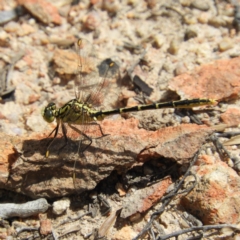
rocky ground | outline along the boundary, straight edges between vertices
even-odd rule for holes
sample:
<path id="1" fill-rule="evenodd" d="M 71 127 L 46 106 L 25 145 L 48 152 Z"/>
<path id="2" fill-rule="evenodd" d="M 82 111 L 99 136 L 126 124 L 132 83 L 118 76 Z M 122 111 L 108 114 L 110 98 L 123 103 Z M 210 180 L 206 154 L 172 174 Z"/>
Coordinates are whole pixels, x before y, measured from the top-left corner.
<path id="1" fill-rule="evenodd" d="M 1 68 L 0 85 L 0 149 L 0 239 L 93 239 L 103 237 L 110 239 L 173 239 L 177 236 L 181 239 L 239 239 L 240 202 L 240 164 L 239 136 L 240 110 L 240 35 L 240 1 L 196 1 L 192 0 L 166 1 L 147 0 L 143 1 L 126 0 L 122 1 L 103 0 L 81 1 L 57 0 L 25 0 L 13 1 L 1 0 L 0 5 L 0 64 Z M 49 124 L 43 120 L 41 112 L 50 102 L 55 102 L 59 108 L 75 97 L 76 85 L 80 69 L 87 73 L 92 71 L 91 63 L 101 64 L 97 75 L 91 75 L 88 84 L 105 79 L 100 73 L 107 58 L 112 59 L 117 67 L 112 70 L 118 78 L 111 78 L 111 84 L 104 84 L 92 103 L 98 109 L 107 109 L 183 99 L 206 98 L 218 100 L 209 107 L 195 107 L 191 110 L 162 109 L 111 116 L 100 122 L 102 130 L 107 136 L 95 139 L 82 155 L 78 150 L 79 134 L 68 128 L 69 143 L 59 154 L 59 149 L 64 143 L 64 139 L 59 137 L 51 146 L 49 156 L 46 157 L 48 138 L 56 123 Z M 95 126 L 80 126 L 80 130 L 92 137 L 99 135 L 99 128 Z M 79 38 L 85 39 L 88 47 L 78 52 L 76 43 Z M 79 57 L 84 52 L 83 58 Z"/>

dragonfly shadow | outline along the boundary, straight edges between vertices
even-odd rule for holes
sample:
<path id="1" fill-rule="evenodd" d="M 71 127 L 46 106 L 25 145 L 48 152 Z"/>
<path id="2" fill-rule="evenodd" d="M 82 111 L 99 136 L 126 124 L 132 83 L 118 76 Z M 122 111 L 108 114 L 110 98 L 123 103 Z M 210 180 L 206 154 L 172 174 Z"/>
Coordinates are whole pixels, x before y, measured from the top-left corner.
<path id="1" fill-rule="evenodd" d="M 136 153 L 119 149 L 114 147 L 110 143 L 112 139 L 108 136 L 101 139 L 93 139 L 93 143 L 83 153 L 79 152 L 79 141 L 75 141 L 69 140 L 65 148 L 59 153 L 59 148 L 63 147 L 64 139 L 58 138 L 54 141 L 54 146 L 50 148 L 50 153 L 48 158 L 45 157 L 47 145 L 51 139 L 48 138 L 40 140 L 32 139 L 23 141 L 22 152 L 18 158 L 17 162 L 12 167 L 8 182 L 7 184 L 12 187 L 18 189 L 23 193 L 34 198 L 39 197 L 55 197 L 84 191 L 92 189 L 102 180 L 110 175 L 112 171 L 116 170 L 120 171 L 128 167 L 136 161 Z"/>
<path id="2" fill-rule="evenodd" d="M 27 158 L 31 158 L 33 155 L 38 154 L 46 158 L 46 154 L 49 149 L 49 156 L 60 156 L 65 153 L 73 152 L 77 152 L 81 153 L 81 149 L 79 149 L 79 142 L 81 141 L 75 141 L 70 139 L 69 138 L 67 143 L 64 138 L 55 138 L 54 140 L 54 144 L 52 144 L 48 149 L 49 143 L 51 143 L 53 139 L 54 138 L 45 138 L 40 140 L 36 139 L 30 139 L 23 141 L 22 150 L 21 150 L 23 157 Z M 87 144 L 81 143 L 83 149 L 87 147 Z"/>

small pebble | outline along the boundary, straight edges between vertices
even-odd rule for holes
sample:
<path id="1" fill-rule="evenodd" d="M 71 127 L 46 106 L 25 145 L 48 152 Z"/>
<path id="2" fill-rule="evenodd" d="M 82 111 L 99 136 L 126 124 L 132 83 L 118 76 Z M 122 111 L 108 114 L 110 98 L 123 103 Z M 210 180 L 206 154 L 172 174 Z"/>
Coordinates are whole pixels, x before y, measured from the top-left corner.
<path id="1" fill-rule="evenodd" d="M 228 8 L 222 9 L 221 14 L 225 16 L 232 17 L 234 16 L 234 8 L 230 7 Z"/>
<path id="2" fill-rule="evenodd" d="M 70 206 L 70 199 L 68 198 L 64 198 L 58 201 L 55 201 L 53 204 L 53 213 L 57 215 L 59 215 L 66 211 Z"/>
<path id="3" fill-rule="evenodd" d="M 197 23 L 197 21 L 196 17 L 191 14 L 186 14 L 184 17 L 184 23 L 188 25 L 192 25 Z"/>
<path id="4" fill-rule="evenodd" d="M 148 0 L 146 1 L 147 3 L 148 8 L 152 9 L 156 7 L 158 2 L 157 0 Z"/>
<path id="5" fill-rule="evenodd" d="M 208 22 L 208 24 L 213 26 L 217 28 L 221 27 L 222 25 L 223 27 L 227 25 L 226 20 L 221 16 L 216 16 L 211 18 L 210 18 Z"/>
<path id="6" fill-rule="evenodd" d="M 186 116 L 181 119 L 182 121 L 180 122 L 185 123 L 190 123 L 190 118 L 187 116 Z"/>
<path id="7" fill-rule="evenodd" d="M 213 154 L 212 149 L 208 147 L 206 150 L 206 154 L 211 155 Z"/>
<path id="8" fill-rule="evenodd" d="M 13 127 L 11 128 L 10 128 L 12 132 L 13 133 L 17 136 L 19 136 L 23 135 L 23 129 L 18 127 Z"/>
<path id="9" fill-rule="evenodd" d="M 167 89 L 167 85 L 165 84 L 160 84 L 159 86 L 159 90 L 161 90 L 162 91 Z"/>
<path id="10" fill-rule="evenodd" d="M 232 145 L 231 148 L 233 150 L 237 150 L 239 148 L 235 145 Z M 236 144 L 238 144 L 240 140 L 239 134 L 237 140 L 235 137 L 236 141 L 235 140 Z"/>
<path id="11" fill-rule="evenodd" d="M 239 57 L 240 56 L 240 52 L 232 52 L 234 53 L 230 53 L 229 56 L 232 58 Z"/>
<path id="12" fill-rule="evenodd" d="M 201 12 L 199 16 L 197 18 L 198 22 L 202 24 L 207 24 L 209 20 L 209 18 L 212 16 L 208 13 L 210 12 Z"/>
<path id="13" fill-rule="evenodd" d="M 61 83 L 61 79 L 58 77 L 54 77 L 52 83 L 55 85 L 59 85 Z"/>
<path id="14" fill-rule="evenodd" d="M 74 81 L 70 81 L 68 82 L 66 87 L 68 88 L 66 89 L 73 89 L 75 85 Z"/>
<path id="15" fill-rule="evenodd" d="M 138 1 L 136 0 L 128 0 L 127 3 L 128 5 L 132 5 L 133 6 L 137 5 Z"/>
<path id="16" fill-rule="evenodd" d="M 103 9 L 109 12 L 110 13 L 117 13 L 117 12 L 120 8 L 120 6 L 118 2 L 119 1 L 105 0 L 103 2 Z"/>
<path id="17" fill-rule="evenodd" d="M 198 37 L 197 36 L 197 32 L 191 29 L 187 29 L 184 36 L 184 40 L 186 41 L 192 38 Z"/>
<path id="18" fill-rule="evenodd" d="M 184 7 L 189 7 L 191 4 L 191 0 L 180 0 L 180 4 Z"/>
<path id="19" fill-rule="evenodd" d="M 191 5 L 192 8 L 195 8 L 202 11 L 208 11 L 209 9 L 209 5 L 208 3 L 203 1 L 196 0 L 192 2 Z"/>
<path id="20" fill-rule="evenodd" d="M 129 220 L 132 222 L 136 222 L 140 221 L 140 220 L 142 217 L 140 213 L 138 212 L 134 214 L 129 217 Z"/>
<path id="21" fill-rule="evenodd" d="M 141 26 L 140 25 L 137 29 L 136 27 L 136 34 L 139 38 L 143 38 L 146 37 L 146 33 L 147 33 L 146 29 L 144 25 Z"/>
<path id="22" fill-rule="evenodd" d="M 84 25 L 87 29 L 92 30 L 98 29 L 96 28 L 100 25 L 101 21 L 99 14 L 95 11 L 93 11 L 89 13 L 86 18 L 84 22 Z"/>
<path id="23" fill-rule="evenodd" d="M 164 44 L 166 41 L 166 39 L 164 35 L 162 34 L 158 34 L 154 36 L 154 46 L 157 48 L 161 48 Z"/>
<path id="24" fill-rule="evenodd" d="M 17 32 L 17 35 L 21 37 L 27 35 L 28 35 L 35 32 L 36 30 L 31 25 L 24 23 L 23 23 L 20 28 Z"/>
<path id="25" fill-rule="evenodd" d="M 9 36 L 5 31 L 0 31 L 0 47 L 10 47 Z"/>
<path id="26" fill-rule="evenodd" d="M 168 52 L 173 55 L 176 55 L 177 54 L 180 47 L 180 42 L 178 40 L 174 39 L 170 42 L 170 45 L 168 49 Z"/>
<path id="27" fill-rule="evenodd" d="M 36 20 L 34 18 L 30 18 L 28 21 L 29 24 L 31 25 L 35 25 L 36 24 Z"/>
<path id="28" fill-rule="evenodd" d="M 188 70 L 185 64 L 181 62 L 179 62 L 176 67 L 174 71 L 174 75 L 177 76 L 187 72 Z"/>
<path id="29" fill-rule="evenodd" d="M 167 73 L 171 73 L 172 71 L 172 70 L 167 63 L 164 63 L 162 66 L 162 70 L 166 71 Z"/>
<path id="30" fill-rule="evenodd" d="M 227 38 L 223 39 L 219 44 L 218 47 L 220 52 L 223 52 L 232 48 L 233 48 L 233 42 L 230 40 L 232 39 Z"/>
<path id="31" fill-rule="evenodd" d="M 9 33 L 13 33 L 17 32 L 20 28 L 20 25 L 18 23 L 14 22 L 10 21 L 12 22 L 7 23 L 4 27 L 4 30 Z"/>

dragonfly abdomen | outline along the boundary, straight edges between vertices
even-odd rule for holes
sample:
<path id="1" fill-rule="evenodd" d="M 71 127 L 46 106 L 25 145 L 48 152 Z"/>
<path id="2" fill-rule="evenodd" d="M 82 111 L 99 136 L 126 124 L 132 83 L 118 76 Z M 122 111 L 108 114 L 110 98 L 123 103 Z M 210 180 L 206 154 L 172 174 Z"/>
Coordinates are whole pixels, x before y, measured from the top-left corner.
<path id="1" fill-rule="evenodd" d="M 119 114 L 127 112 L 132 112 L 148 110 L 156 109 L 169 108 L 188 108 L 202 106 L 209 105 L 213 105 L 218 102 L 215 101 L 217 100 L 211 99 L 200 98 L 196 99 L 190 99 L 174 101 L 155 103 L 156 104 L 141 105 L 130 107 L 122 108 L 111 110 L 90 112 L 91 117 L 94 117 L 98 119 L 100 118 L 104 118 L 106 116 L 115 114 Z"/>

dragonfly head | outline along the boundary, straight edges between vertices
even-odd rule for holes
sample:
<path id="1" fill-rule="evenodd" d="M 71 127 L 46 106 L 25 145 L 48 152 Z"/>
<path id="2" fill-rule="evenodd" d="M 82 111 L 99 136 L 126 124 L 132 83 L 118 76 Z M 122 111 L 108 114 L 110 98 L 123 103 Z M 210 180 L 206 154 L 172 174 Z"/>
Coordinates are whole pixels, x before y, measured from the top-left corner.
<path id="1" fill-rule="evenodd" d="M 50 123 L 54 121 L 55 120 L 56 108 L 56 104 L 51 102 L 52 103 L 50 103 L 43 109 L 42 114 L 43 117 L 46 122 Z"/>

